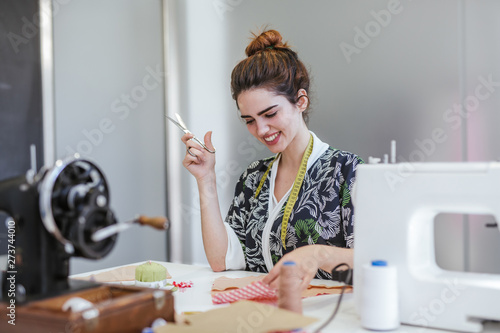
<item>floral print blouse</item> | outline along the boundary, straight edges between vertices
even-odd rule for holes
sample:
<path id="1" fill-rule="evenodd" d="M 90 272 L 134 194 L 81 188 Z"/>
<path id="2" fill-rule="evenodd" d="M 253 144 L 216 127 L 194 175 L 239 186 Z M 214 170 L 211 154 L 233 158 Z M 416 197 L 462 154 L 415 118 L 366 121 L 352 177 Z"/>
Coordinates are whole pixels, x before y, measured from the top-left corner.
<path id="1" fill-rule="evenodd" d="M 283 205 L 273 221 L 267 222 L 269 218 L 270 182 L 270 175 L 267 176 L 260 192 L 255 199 L 255 194 L 260 181 L 274 157 L 257 161 L 251 164 L 241 176 L 236 186 L 235 195 L 225 221 L 233 229 L 241 244 L 245 258 L 246 270 L 258 272 L 268 272 L 265 262 L 263 250 L 263 233 L 266 223 L 271 223 L 268 246 L 273 264 L 277 263 L 281 257 L 299 247 L 312 244 L 321 244 L 349 248 L 353 248 L 353 237 L 354 215 L 351 194 L 355 179 L 355 173 L 357 165 L 363 162 L 359 157 L 351 153 L 328 147 L 324 153 L 308 168 L 287 226 L 286 241 L 286 250 L 283 245 L 281 238 L 281 227 L 286 201 Z M 316 277 L 326 279 L 331 278 L 329 273 L 319 270 Z"/>

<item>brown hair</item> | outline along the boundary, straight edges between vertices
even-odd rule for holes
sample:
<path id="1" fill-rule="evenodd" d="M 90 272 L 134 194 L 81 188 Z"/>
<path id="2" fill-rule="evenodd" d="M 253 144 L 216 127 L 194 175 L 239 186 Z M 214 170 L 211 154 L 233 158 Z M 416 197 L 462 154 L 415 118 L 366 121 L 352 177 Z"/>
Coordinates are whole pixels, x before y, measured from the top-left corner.
<path id="1" fill-rule="evenodd" d="M 232 71 L 231 78 L 231 84 L 232 96 L 238 107 L 237 100 L 238 96 L 244 91 L 255 88 L 265 88 L 279 95 L 286 97 L 290 103 L 294 104 L 298 102 L 297 92 L 302 89 L 309 93 L 309 89 L 310 81 L 308 72 L 304 65 L 298 58 L 297 53 L 291 50 L 287 43 L 282 43 L 282 36 L 277 30 L 268 30 L 263 32 L 259 35 L 253 34 L 253 39 L 247 47 L 245 51 L 247 58 L 239 62 Z M 308 117 L 308 108 L 303 113 L 303 118 L 307 123 Z"/>

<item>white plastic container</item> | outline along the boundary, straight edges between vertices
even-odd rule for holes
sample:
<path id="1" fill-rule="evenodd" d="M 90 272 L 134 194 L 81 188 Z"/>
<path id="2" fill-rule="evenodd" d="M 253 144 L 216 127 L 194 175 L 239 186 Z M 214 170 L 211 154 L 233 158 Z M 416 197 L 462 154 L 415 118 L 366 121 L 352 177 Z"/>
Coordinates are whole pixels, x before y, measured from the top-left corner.
<path id="1" fill-rule="evenodd" d="M 363 283 L 361 299 L 361 324 L 365 329 L 381 331 L 385 331 L 397 329 L 400 325 L 398 293 L 397 274 L 396 267 L 388 265 L 386 261 L 380 260 L 376 260 L 369 264 L 363 265 Z"/>

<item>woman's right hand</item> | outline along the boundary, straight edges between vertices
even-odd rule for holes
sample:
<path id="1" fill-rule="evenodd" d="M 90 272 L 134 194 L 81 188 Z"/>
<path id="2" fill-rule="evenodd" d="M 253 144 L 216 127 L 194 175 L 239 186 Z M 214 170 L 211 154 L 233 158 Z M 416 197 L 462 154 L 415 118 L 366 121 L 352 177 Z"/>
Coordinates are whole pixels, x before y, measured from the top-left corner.
<path id="1" fill-rule="evenodd" d="M 222 218 L 219 206 L 217 191 L 215 169 L 215 154 L 208 151 L 192 139 L 194 135 L 190 133 L 183 135 L 182 140 L 186 146 L 186 154 L 183 163 L 184 167 L 196 178 L 199 192 L 201 220 L 201 227 L 204 249 L 209 263 L 212 269 L 217 272 L 225 269 L 225 258 L 228 246 L 227 233 Z M 214 151 L 215 149 L 212 144 L 211 139 L 212 131 L 205 133 L 204 139 L 204 143 L 210 150 Z M 197 156 L 191 156 L 190 152 Z"/>
<path id="2" fill-rule="evenodd" d="M 195 177 L 197 181 L 201 181 L 209 177 L 213 177 L 215 173 L 215 154 L 209 152 L 195 141 L 190 139 L 194 137 L 193 133 L 184 134 L 181 139 L 186 144 L 186 154 L 183 163 L 184 167 Z M 204 135 L 204 142 L 207 147 L 212 150 L 215 150 L 211 141 L 212 132 L 210 131 Z M 197 156 L 189 155 L 188 149 L 193 154 Z"/>

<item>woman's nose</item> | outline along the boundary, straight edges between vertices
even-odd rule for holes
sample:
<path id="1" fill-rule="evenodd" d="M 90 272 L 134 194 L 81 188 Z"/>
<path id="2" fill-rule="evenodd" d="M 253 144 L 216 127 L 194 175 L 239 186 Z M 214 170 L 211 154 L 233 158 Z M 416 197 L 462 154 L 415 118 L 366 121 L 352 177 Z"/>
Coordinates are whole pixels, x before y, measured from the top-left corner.
<path id="1" fill-rule="evenodd" d="M 259 119 L 260 120 L 256 121 L 257 129 L 257 133 L 259 136 L 263 136 L 268 133 L 269 129 L 269 127 L 266 121 L 262 119 L 263 120 Z"/>

